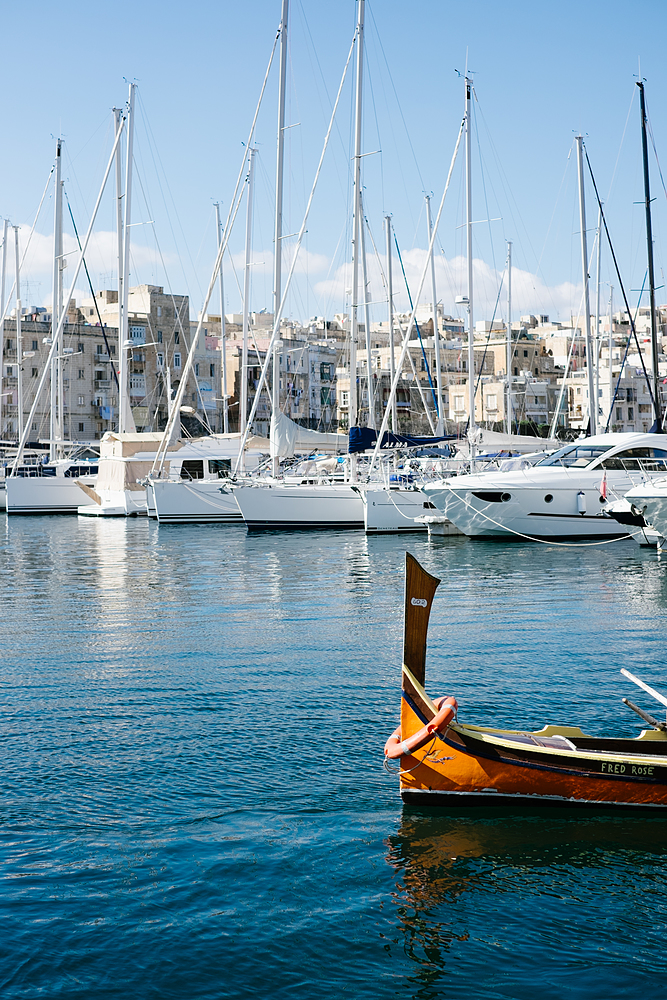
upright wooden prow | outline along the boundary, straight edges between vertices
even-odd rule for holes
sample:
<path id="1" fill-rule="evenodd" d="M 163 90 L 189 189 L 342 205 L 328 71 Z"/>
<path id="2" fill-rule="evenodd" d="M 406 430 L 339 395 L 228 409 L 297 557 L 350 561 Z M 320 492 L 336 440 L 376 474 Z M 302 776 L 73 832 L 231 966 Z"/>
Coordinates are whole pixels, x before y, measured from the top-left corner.
<path id="1" fill-rule="evenodd" d="M 420 685 L 424 686 L 427 634 L 432 602 L 437 588 L 441 581 L 428 573 L 410 553 L 406 551 L 405 578 L 404 642 L 403 662 Z"/>

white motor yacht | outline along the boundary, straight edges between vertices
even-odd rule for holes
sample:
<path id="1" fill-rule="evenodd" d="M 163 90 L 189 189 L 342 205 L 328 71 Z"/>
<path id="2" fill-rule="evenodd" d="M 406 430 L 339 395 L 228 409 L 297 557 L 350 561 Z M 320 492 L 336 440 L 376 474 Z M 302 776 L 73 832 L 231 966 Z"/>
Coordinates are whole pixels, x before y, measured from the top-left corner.
<path id="1" fill-rule="evenodd" d="M 621 538 L 629 534 L 628 528 L 608 516 L 605 511 L 608 500 L 617 500 L 634 487 L 665 475 L 667 471 L 667 436 L 645 433 L 621 433 L 592 436 L 569 444 L 531 468 L 516 472 L 491 472 L 465 475 L 423 486 L 423 492 L 464 534 L 477 539 L 544 539 L 549 540 Z"/>

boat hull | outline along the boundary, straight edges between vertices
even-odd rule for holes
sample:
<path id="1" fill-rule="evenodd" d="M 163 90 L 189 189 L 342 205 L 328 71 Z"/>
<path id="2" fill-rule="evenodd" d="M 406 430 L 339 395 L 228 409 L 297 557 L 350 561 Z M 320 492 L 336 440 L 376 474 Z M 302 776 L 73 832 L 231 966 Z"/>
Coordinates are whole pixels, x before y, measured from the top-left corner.
<path id="1" fill-rule="evenodd" d="M 10 476 L 5 479 L 7 513 L 13 515 L 76 515 L 80 506 L 94 504 L 93 500 L 86 496 L 78 485 L 76 479 L 59 476 L 30 477 Z M 83 481 L 94 487 L 96 477 L 81 477 Z"/>
<path id="2" fill-rule="evenodd" d="M 487 729 L 456 722 L 420 750 L 401 757 L 401 795 L 405 803 L 437 805 L 514 805 L 518 807 L 544 805 L 639 808 L 667 808 L 667 738 L 664 733 L 649 733 L 638 739 L 600 739 L 587 736 L 575 727 L 549 726 L 535 733 L 510 730 Z M 404 670 L 401 716 L 401 736 L 403 741 L 418 732 L 433 718 L 434 706 L 419 684 Z"/>
<path id="3" fill-rule="evenodd" d="M 364 518 L 366 534 L 414 533 L 428 531 L 427 524 L 415 522 L 415 518 L 429 512 L 433 505 L 419 489 L 366 489 L 364 501 Z"/>
<path id="4" fill-rule="evenodd" d="M 149 505 L 154 504 L 155 515 L 160 524 L 211 523 L 232 524 L 243 524 L 243 518 L 233 492 L 220 492 L 223 482 L 219 479 L 186 481 L 153 480 L 147 492 L 150 496 Z"/>
<path id="5" fill-rule="evenodd" d="M 240 487 L 233 491 L 248 531 L 269 530 L 299 530 L 358 529 L 364 527 L 363 502 L 357 492 L 347 485 L 328 485 L 318 486 L 281 485 L 265 487 Z"/>
<path id="6" fill-rule="evenodd" d="M 663 538 L 667 538 L 667 489 L 662 482 L 658 484 L 646 484 L 641 487 L 637 487 L 626 494 L 626 498 L 637 507 L 644 510 L 646 519 L 650 522 L 653 527 Z"/>
<path id="7" fill-rule="evenodd" d="M 77 512 L 80 515 L 95 517 L 126 517 L 147 516 L 147 509 L 146 490 L 142 487 L 133 489 L 117 490 L 103 489 L 96 491 L 96 500 L 92 499 L 90 503 L 80 502 Z M 84 496 L 84 492 L 80 489 L 80 496 Z"/>
<path id="8" fill-rule="evenodd" d="M 606 502 L 600 491 L 600 473 L 579 473 L 575 476 L 561 476 L 559 482 L 546 475 L 537 476 L 538 470 L 531 470 L 535 482 L 510 480 L 510 473 L 484 481 L 481 476 L 473 483 L 465 482 L 469 477 L 425 487 L 424 492 L 442 513 L 469 537 L 488 540 L 602 540 L 624 538 L 637 530 L 620 524 L 604 514 Z M 617 487 L 625 492 L 633 483 L 627 478 Z"/>

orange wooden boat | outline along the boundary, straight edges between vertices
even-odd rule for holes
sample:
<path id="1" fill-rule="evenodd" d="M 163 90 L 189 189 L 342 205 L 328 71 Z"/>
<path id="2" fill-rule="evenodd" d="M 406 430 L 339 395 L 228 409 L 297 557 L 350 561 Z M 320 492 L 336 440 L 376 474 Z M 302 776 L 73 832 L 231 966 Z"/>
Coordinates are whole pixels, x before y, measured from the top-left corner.
<path id="1" fill-rule="evenodd" d="M 410 554 L 406 553 L 404 648 L 400 726 L 385 746 L 386 764 L 392 758 L 400 763 L 400 790 L 404 803 L 433 806 L 477 805 L 609 807 L 637 809 L 667 807 L 667 727 L 626 699 L 622 700 L 650 725 L 636 738 L 592 738 L 575 726 L 547 725 L 539 731 L 507 730 L 458 722 L 453 698 L 433 700 L 424 690 L 427 631 L 432 602 L 440 580 L 428 574 Z M 624 670 L 624 674 L 666 706 L 667 699 Z"/>

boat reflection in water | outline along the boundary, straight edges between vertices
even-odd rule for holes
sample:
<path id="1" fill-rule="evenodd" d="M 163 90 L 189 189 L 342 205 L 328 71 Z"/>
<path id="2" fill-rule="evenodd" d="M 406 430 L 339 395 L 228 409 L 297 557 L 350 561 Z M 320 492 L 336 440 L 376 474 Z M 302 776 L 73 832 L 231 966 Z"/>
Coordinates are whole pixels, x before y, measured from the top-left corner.
<path id="1" fill-rule="evenodd" d="M 632 978 L 625 951 L 617 947 L 644 928 L 632 948 L 647 953 L 637 981 L 643 983 L 659 958 L 658 933 L 650 929 L 650 881 L 664 877 L 667 860 L 663 821 L 656 816 L 600 813 L 574 814 L 565 808 L 538 808 L 526 815 L 489 808 L 474 808 L 447 817 L 438 809 L 405 810 L 397 833 L 389 838 L 386 859 L 395 872 L 396 933 L 386 935 L 388 952 L 400 947 L 415 967 L 408 977 L 413 989 L 403 994 L 429 1000 L 450 995 L 450 990 L 477 981 L 481 996 L 526 997 L 538 981 L 546 987 L 569 981 L 574 991 L 548 995 L 574 996 L 594 969 L 598 984 Z"/>

